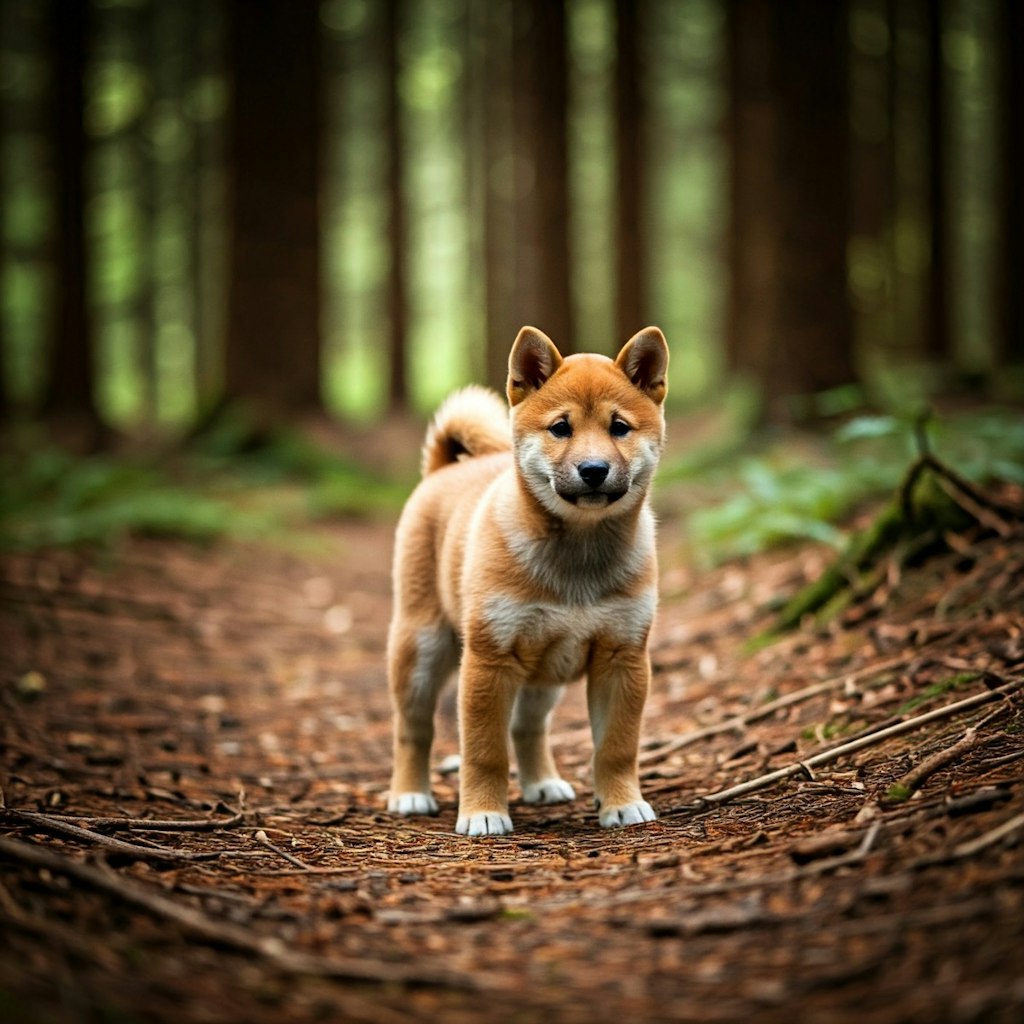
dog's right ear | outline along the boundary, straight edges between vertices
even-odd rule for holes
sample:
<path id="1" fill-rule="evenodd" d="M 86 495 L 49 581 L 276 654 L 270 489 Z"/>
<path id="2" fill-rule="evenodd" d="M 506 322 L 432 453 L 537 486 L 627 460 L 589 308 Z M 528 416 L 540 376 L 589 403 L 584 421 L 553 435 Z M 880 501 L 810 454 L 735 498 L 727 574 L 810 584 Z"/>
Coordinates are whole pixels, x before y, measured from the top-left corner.
<path id="1" fill-rule="evenodd" d="M 539 389 L 561 365 L 562 357 L 549 337 L 535 327 L 525 326 L 520 329 L 509 356 L 509 374 L 507 384 L 507 395 L 510 406 L 515 406 L 525 399 L 530 393 Z"/>

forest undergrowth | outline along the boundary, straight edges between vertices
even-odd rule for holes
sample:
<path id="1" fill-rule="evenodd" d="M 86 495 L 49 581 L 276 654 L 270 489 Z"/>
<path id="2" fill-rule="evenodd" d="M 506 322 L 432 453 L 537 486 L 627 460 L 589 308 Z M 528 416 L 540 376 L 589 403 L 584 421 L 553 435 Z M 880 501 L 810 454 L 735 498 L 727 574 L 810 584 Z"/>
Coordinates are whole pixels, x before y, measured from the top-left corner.
<path id="1" fill-rule="evenodd" d="M 555 720 L 555 756 L 580 798 L 567 806 L 533 807 L 514 799 L 515 834 L 482 842 L 454 835 L 457 780 L 443 765 L 458 743 L 450 698 L 439 725 L 434 785 L 442 810 L 436 818 L 397 820 L 383 813 L 391 737 L 382 654 L 390 604 L 388 569 L 393 515 L 319 518 L 307 544 L 209 537 L 204 543 L 124 529 L 95 545 L 10 549 L 0 560 L 1 779 L 0 784 L 0 1020 L 32 1021 L 533 1020 L 1013 1021 L 1024 1009 L 1018 954 L 1024 937 L 1024 774 L 1024 492 L 1009 475 L 979 473 L 934 435 L 928 452 L 961 515 L 916 551 L 901 542 L 875 550 L 872 564 L 844 574 L 844 596 L 781 623 L 786 606 L 843 561 L 842 546 L 885 516 L 887 497 L 857 497 L 834 539 L 790 541 L 753 553 L 707 549 L 683 513 L 717 490 L 722 502 L 767 500 L 736 482 L 673 472 L 671 451 L 661 495 L 662 598 L 653 647 L 654 679 L 640 758 L 643 786 L 660 819 L 646 828 L 600 830 L 592 807 L 585 697 L 572 688 Z M 796 449 L 822 457 L 820 442 L 802 439 L 735 456 L 788 474 Z M 907 450 L 882 490 L 899 504 L 917 454 Z M 856 446 L 893 441 L 877 423 L 878 436 L 846 439 Z"/>

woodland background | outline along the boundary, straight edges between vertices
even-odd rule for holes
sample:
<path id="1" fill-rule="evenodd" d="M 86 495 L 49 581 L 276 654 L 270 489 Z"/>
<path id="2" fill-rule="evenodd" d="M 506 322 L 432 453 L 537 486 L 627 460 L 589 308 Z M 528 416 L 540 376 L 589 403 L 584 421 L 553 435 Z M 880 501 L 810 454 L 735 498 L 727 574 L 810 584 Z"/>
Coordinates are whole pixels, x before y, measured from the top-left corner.
<path id="1" fill-rule="evenodd" d="M 35 1024 L 106 1021 L 521 1021 L 1019 1022 L 1022 1018 L 1024 775 L 1024 354 L 1021 181 L 1023 0 L 0 0 L 0 1019 Z M 449 388 L 475 379 L 501 386 L 509 345 L 523 322 L 544 328 L 562 348 L 611 352 L 642 325 L 659 323 L 672 345 L 668 443 L 655 486 L 661 590 L 640 771 L 660 820 L 640 829 L 600 830 L 591 806 L 590 742 L 583 688 L 570 688 L 554 725 L 555 754 L 581 799 L 558 808 L 515 805 L 516 834 L 484 843 L 454 836 L 457 778 L 437 771 L 438 817 L 397 821 L 384 813 L 391 726 L 384 667 L 394 518 L 415 477 L 424 417 Z M 437 764 L 459 747 L 452 701 L 439 716 Z"/>
<path id="2" fill-rule="evenodd" d="M 610 352 L 643 324 L 658 322 L 672 344 L 674 407 L 727 399 L 741 380 L 762 397 L 757 414 L 786 421 L 876 404 L 906 410 L 940 389 L 1019 398 L 1024 354 L 1021 190 L 1023 6 L 1013 0 L 403 0 L 1 0 L 0 116 L 3 129 L 0 417 L 62 425 L 89 448 L 123 436 L 179 435 L 209 427 L 234 407 L 260 423 L 321 415 L 361 424 L 398 409 L 425 413 L 449 388 L 472 379 L 501 384 L 507 348 L 521 323 L 536 323 L 564 348 Z"/>

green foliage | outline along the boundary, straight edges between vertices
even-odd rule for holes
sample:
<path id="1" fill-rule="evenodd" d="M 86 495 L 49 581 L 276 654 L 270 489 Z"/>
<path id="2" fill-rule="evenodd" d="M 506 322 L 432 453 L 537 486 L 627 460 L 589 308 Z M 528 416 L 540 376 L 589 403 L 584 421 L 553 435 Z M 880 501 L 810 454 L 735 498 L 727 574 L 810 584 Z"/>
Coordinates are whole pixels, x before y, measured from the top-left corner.
<path id="1" fill-rule="evenodd" d="M 981 673 L 975 672 L 964 672 L 955 675 L 930 686 L 901 705 L 897 712 L 900 716 L 909 714 L 928 702 L 973 682 L 981 678 Z"/>
<path id="2" fill-rule="evenodd" d="M 801 734 L 803 739 L 820 743 L 828 742 L 850 731 L 850 725 L 833 722 L 827 722 L 805 728 Z"/>
<path id="3" fill-rule="evenodd" d="M 306 516 L 319 520 L 340 516 L 360 516 L 397 510 L 411 488 L 404 482 L 390 480 L 376 475 L 349 459 L 341 457 L 315 445 L 295 432 L 280 432 L 265 447 L 242 458 L 235 467 L 245 479 L 270 483 L 292 481 L 303 486 Z"/>
<path id="4" fill-rule="evenodd" d="M 911 418 L 894 415 L 865 415 L 850 420 L 827 438 L 795 438 L 789 435 L 762 443 L 753 453 L 748 445 L 727 450 L 709 475 L 720 497 L 689 515 L 687 526 L 695 548 L 710 561 L 751 554 L 790 540 L 815 540 L 841 548 L 849 537 L 838 525 L 860 505 L 895 490 L 915 452 L 915 429 Z M 1024 420 L 1013 410 L 993 409 L 950 416 L 928 426 L 931 449 L 966 478 L 979 483 L 997 479 L 1024 484 Z M 667 478 L 679 480 L 708 467 L 698 462 L 667 468 Z"/>
<path id="5" fill-rule="evenodd" d="M 3 456 L 0 462 L 6 485 L 0 504 L 0 546 L 26 548 L 55 545 L 110 544 L 126 534 L 176 536 L 205 542 L 228 532 L 247 534 L 261 530 L 265 524 L 229 508 L 225 503 L 178 484 L 156 466 L 150 463 L 101 457 L 77 459 L 54 447 L 24 456 Z"/>
<path id="6" fill-rule="evenodd" d="M 391 480 L 372 473 L 354 461 L 315 443 L 297 431 L 281 429 L 265 437 L 254 437 L 250 422 L 236 409 L 219 416 L 216 425 L 197 442 L 196 451 L 203 467 L 209 472 L 232 475 L 238 486 L 254 489 L 290 485 L 300 487 L 305 515 L 316 520 L 342 515 L 366 515 L 397 510 L 411 488 L 411 482 Z"/>
<path id="7" fill-rule="evenodd" d="M 885 794 L 885 802 L 890 803 L 901 803 L 907 801 L 913 794 L 913 790 L 909 787 L 901 783 L 894 783 Z"/>
<path id="8" fill-rule="evenodd" d="M 290 538 L 314 521 L 342 515 L 367 515 L 394 510 L 408 490 L 404 485 L 381 479 L 294 434 L 281 433 L 248 452 L 238 452 L 236 445 L 242 436 L 225 427 L 197 451 L 180 454 L 168 460 L 106 456 L 76 458 L 56 447 L 0 456 L 0 471 L 6 483 L 0 498 L 0 548 L 30 549 L 45 546 L 110 545 L 127 535 L 170 536 L 202 543 L 225 537 L 272 540 Z"/>

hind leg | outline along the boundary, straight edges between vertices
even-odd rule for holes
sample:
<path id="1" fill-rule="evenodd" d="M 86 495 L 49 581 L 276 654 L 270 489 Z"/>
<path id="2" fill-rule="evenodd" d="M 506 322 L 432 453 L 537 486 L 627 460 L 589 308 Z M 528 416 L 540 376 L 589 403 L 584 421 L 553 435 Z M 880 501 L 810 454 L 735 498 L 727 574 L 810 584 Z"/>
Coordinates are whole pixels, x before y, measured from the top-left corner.
<path id="1" fill-rule="evenodd" d="M 525 802 L 545 804 L 569 801 L 575 798 L 575 791 L 558 773 L 550 749 L 549 728 L 552 711 L 563 693 L 563 687 L 554 685 L 528 686 L 519 689 L 514 707 L 511 729 L 517 760 L 521 788 Z"/>
<path id="2" fill-rule="evenodd" d="M 434 735 L 434 716 L 437 699 L 446 680 L 455 668 L 458 656 L 458 644 L 454 633 L 448 625 L 440 622 L 414 628 L 395 625 L 389 638 L 388 670 L 393 713 L 393 771 L 387 806 L 389 811 L 400 815 L 435 814 L 438 808 L 430 787 L 429 757 Z"/>

